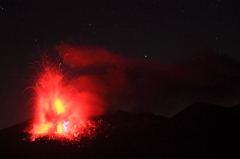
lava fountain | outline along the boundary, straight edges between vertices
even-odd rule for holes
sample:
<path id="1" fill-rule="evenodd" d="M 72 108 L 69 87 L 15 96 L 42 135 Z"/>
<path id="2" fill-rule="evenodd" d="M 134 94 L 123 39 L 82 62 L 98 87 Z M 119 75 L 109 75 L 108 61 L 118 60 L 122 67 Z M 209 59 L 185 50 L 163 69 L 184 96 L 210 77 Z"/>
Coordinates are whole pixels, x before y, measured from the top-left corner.
<path id="1" fill-rule="evenodd" d="M 41 65 L 42 71 L 38 75 L 35 84 L 33 88 L 36 94 L 35 96 L 34 117 L 32 121 L 31 125 L 26 131 L 31 134 L 31 142 L 41 137 L 47 137 L 50 139 L 61 139 L 74 140 L 84 133 L 88 132 L 93 130 L 95 126 L 92 122 L 89 122 L 89 117 L 101 114 L 103 111 L 101 106 L 103 103 L 100 97 L 96 93 L 85 90 L 80 91 L 74 88 L 74 84 L 68 84 L 72 82 L 66 81 L 67 77 L 62 74 L 62 70 L 55 66 L 50 61 L 47 57 L 44 57 Z"/>

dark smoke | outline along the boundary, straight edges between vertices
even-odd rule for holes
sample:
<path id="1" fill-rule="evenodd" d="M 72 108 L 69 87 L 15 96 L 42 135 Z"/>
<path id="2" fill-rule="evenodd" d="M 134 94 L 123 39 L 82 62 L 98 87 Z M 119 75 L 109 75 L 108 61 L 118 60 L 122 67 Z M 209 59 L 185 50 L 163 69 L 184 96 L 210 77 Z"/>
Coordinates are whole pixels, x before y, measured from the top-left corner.
<path id="1" fill-rule="evenodd" d="M 95 94 L 102 98 L 104 102 L 106 113 L 120 109 L 130 111 L 138 112 L 149 111 L 159 115 L 167 116 L 171 116 L 177 113 L 189 105 L 195 102 L 205 102 L 217 104 L 225 106 L 232 106 L 240 102 L 238 99 L 240 87 L 239 83 L 240 79 L 240 64 L 236 61 L 227 56 L 219 55 L 209 50 L 205 50 L 199 51 L 195 54 L 183 60 L 173 64 L 164 64 L 156 60 L 144 58 L 145 59 L 127 59 L 121 56 L 121 54 L 116 54 L 102 47 L 89 45 L 79 46 L 67 44 L 62 44 L 56 47 L 56 50 L 63 59 L 63 63 L 69 67 L 71 79 L 69 83 L 75 87 L 79 91 L 87 91 Z"/>

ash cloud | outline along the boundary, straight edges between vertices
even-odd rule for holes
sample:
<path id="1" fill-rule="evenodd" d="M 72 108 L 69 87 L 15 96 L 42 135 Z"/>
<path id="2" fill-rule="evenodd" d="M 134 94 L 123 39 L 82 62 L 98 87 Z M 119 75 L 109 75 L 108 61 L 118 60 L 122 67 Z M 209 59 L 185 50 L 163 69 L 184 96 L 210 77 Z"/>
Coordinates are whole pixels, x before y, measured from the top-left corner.
<path id="1" fill-rule="evenodd" d="M 187 106 L 196 102 L 206 102 L 229 107 L 239 103 L 240 87 L 240 64 L 231 58 L 223 55 L 219 55 L 212 51 L 208 50 L 199 51 L 193 55 L 179 62 L 171 64 L 164 64 L 159 61 L 145 58 L 127 59 L 119 54 L 114 53 L 102 47 L 89 45 L 80 46 L 67 44 L 64 43 L 56 47 L 56 50 L 63 60 L 63 63 L 69 68 L 70 82 L 79 92 L 83 91 L 92 93 L 96 95 L 104 101 L 102 106 L 106 113 L 114 111 L 119 109 L 136 112 L 150 112 L 169 117 L 174 115 L 183 109 Z"/>

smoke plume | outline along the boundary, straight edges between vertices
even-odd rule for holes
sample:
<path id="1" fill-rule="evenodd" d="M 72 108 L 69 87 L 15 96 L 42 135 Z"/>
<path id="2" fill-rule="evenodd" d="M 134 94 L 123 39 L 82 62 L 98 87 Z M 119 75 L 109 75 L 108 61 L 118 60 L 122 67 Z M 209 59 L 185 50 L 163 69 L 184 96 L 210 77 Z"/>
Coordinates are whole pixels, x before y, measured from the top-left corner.
<path id="1" fill-rule="evenodd" d="M 130 59 L 126 59 L 120 54 L 114 53 L 102 47 L 89 45 L 79 46 L 67 44 L 64 43 L 56 47 L 56 50 L 63 60 L 63 62 L 69 70 L 69 83 L 81 94 L 81 98 L 85 96 L 90 104 L 90 111 L 93 115 L 97 115 L 111 112 L 119 109 L 137 112 L 149 111 L 159 115 L 168 116 L 172 116 L 189 105 L 195 102 L 206 102 L 218 104 L 225 106 L 231 106 L 238 103 L 239 90 L 240 72 L 240 64 L 229 57 L 220 55 L 208 50 L 201 51 L 177 63 L 171 64 L 164 64 L 156 60 L 146 58 Z"/>

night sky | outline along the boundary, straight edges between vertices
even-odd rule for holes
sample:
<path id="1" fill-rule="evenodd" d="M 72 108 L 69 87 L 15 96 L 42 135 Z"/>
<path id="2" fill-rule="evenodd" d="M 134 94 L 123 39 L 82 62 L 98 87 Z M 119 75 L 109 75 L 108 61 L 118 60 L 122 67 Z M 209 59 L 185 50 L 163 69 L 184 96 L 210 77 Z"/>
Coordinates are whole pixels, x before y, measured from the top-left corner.
<path id="1" fill-rule="evenodd" d="M 151 111 L 157 114 L 169 116 L 169 110 L 176 114 L 183 106 L 198 101 L 215 103 L 220 105 L 229 106 L 240 103 L 238 99 L 240 92 L 240 63 L 240 33 L 239 29 L 240 23 L 240 1 L 226 0 L 177 1 L 169 0 L 125 1 L 104 1 L 100 0 L 92 1 L 87 0 L 71 1 L 14 1 L 8 0 L 0 2 L 0 62 L 1 68 L 0 93 L 0 129 L 19 123 L 31 117 L 31 91 L 23 91 L 28 87 L 33 75 L 32 63 L 40 60 L 39 52 L 49 50 L 63 42 L 73 45 L 84 45 L 88 44 L 101 46 L 115 53 L 121 54 L 124 59 L 131 59 L 136 63 L 135 67 L 138 71 L 136 77 L 149 80 L 145 84 L 152 87 L 146 90 L 147 94 L 140 94 L 141 98 L 149 93 L 150 99 L 139 103 L 146 104 L 159 98 L 163 93 L 166 100 L 163 105 L 169 109 L 141 108 L 141 111 Z M 136 62 L 136 59 L 141 59 L 147 62 Z M 160 100 L 156 100 L 154 104 L 159 106 Z M 152 69 L 151 61 L 157 66 Z M 131 111 L 138 111 L 135 105 Z M 129 69 L 131 73 L 135 69 Z M 163 75 L 166 71 L 167 76 Z M 187 100 L 190 98 L 195 100 Z"/>

